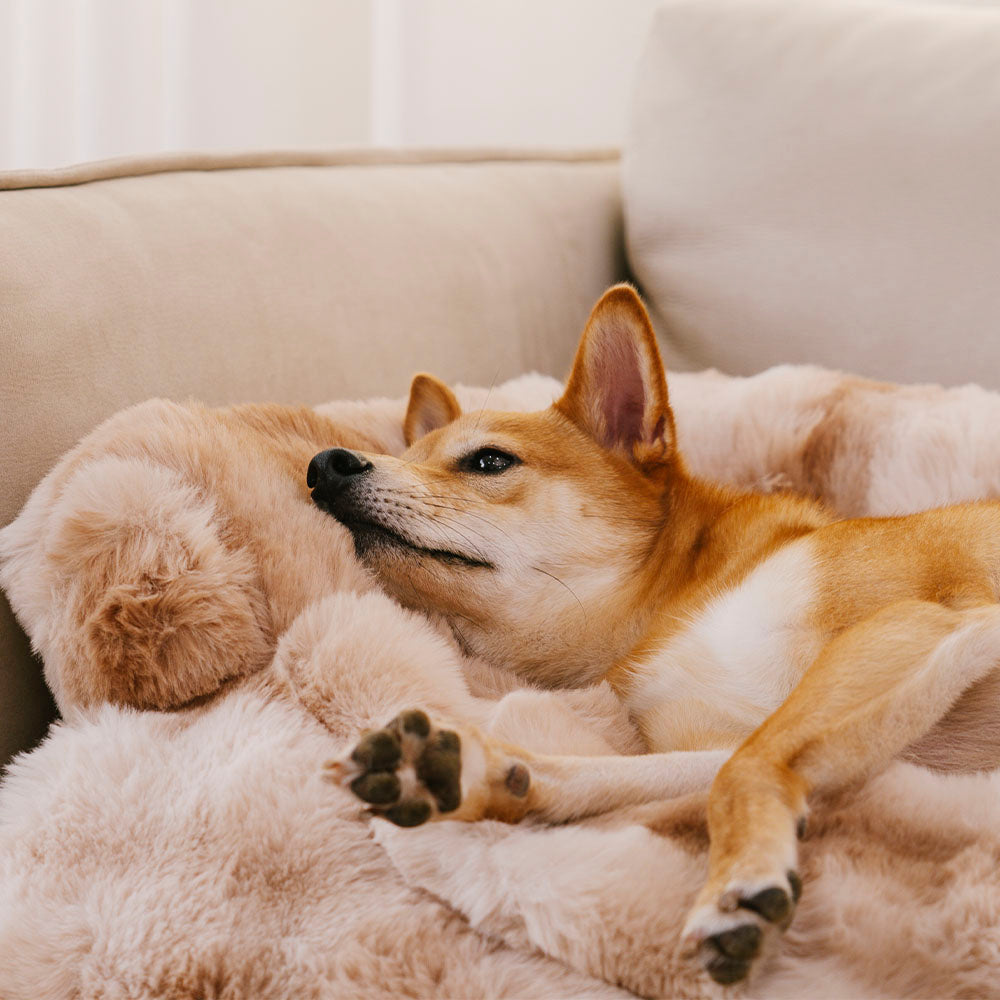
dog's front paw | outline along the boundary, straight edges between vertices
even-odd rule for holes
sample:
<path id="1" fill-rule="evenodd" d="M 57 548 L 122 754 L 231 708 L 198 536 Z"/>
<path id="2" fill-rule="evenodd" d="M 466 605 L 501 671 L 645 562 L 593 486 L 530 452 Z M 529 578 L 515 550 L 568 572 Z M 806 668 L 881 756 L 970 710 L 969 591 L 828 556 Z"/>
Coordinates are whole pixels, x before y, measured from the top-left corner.
<path id="1" fill-rule="evenodd" d="M 730 880 L 721 892 L 706 886 L 690 915 L 683 931 L 682 946 L 687 953 L 696 957 L 711 977 L 723 986 L 744 980 L 751 972 L 754 962 L 762 955 L 769 937 L 786 929 L 791 922 L 802 888 L 801 880 L 795 871 L 789 870 L 785 875 L 766 879 Z"/>
<path id="2" fill-rule="evenodd" d="M 487 817 L 514 823 L 530 810 L 531 775 L 525 763 L 507 747 L 485 738 L 475 727 L 447 728 L 435 725 L 422 710 L 414 709 L 401 713 L 384 727 L 364 734 L 356 746 L 342 758 L 325 764 L 325 776 L 367 803 L 369 812 L 401 826 L 416 826 L 437 818 L 471 821 Z"/>
<path id="3" fill-rule="evenodd" d="M 366 733 L 345 758 L 329 762 L 325 767 L 326 778 L 347 788 L 369 806 L 369 811 L 403 827 L 418 826 L 440 814 L 454 813 L 461 803 L 461 738 L 456 731 L 436 728 L 422 710 L 416 709 L 401 713 L 384 728 Z"/>

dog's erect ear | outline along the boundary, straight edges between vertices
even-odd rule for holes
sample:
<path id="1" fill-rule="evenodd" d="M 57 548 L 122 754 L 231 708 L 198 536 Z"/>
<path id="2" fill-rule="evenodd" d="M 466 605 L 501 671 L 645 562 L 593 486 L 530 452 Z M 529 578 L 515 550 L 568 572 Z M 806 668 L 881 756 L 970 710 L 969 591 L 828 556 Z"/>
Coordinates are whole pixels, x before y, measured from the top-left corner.
<path id="1" fill-rule="evenodd" d="M 556 408 L 604 447 L 615 451 L 639 465 L 661 462 L 674 451 L 674 420 L 669 406 L 664 368 L 649 317 L 638 295 L 630 285 L 620 284 L 608 290 L 593 309 L 582 336 L 564 394 L 555 404 Z"/>
<path id="2" fill-rule="evenodd" d="M 404 422 L 404 436 L 407 446 L 434 430 L 444 426 L 457 418 L 461 413 L 461 408 L 452 390 L 437 378 L 429 374 L 421 373 L 415 376 L 411 384 L 410 395 L 407 411 Z"/>

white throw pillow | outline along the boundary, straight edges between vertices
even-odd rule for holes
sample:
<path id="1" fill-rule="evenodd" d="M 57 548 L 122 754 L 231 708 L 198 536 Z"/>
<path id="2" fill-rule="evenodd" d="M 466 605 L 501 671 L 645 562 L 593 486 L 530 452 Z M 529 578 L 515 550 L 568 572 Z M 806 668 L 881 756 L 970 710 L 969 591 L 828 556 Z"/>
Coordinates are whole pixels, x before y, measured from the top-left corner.
<path id="1" fill-rule="evenodd" d="M 992 6 L 810 0 L 670 0 L 656 14 L 640 67 L 624 163 L 626 230 L 631 266 L 658 319 L 669 362 L 682 367 L 714 366 L 742 375 L 782 362 L 811 362 L 893 380 L 1000 385 L 1000 9 Z"/>

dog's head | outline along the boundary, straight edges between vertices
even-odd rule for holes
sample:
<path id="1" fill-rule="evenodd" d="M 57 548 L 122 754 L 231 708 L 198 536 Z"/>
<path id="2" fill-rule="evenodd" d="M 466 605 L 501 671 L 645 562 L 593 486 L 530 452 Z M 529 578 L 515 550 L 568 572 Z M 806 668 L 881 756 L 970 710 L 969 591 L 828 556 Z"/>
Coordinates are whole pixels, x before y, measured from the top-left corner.
<path id="1" fill-rule="evenodd" d="M 648 594 L 651 563 L 669 509 L 672 483 L 680 471 L 663 367 L 647 313 L 633 289 L 623 284 L 610 289 L 596 305 L 586 325 L 563 396 L 548 409 L 537 413 L 463 412 L 450 388 L 428 374 L 415 376 L 404 427 L 408 450 L 399 458 L 332 449 L 314 457 L 307 477 L 316 503 L 351 529 L 358 554 L 402 604 L 445 615 L 468 651 L 547 683 L 582 683 L 599 677 L 638 639 L 637 609 Z"/>

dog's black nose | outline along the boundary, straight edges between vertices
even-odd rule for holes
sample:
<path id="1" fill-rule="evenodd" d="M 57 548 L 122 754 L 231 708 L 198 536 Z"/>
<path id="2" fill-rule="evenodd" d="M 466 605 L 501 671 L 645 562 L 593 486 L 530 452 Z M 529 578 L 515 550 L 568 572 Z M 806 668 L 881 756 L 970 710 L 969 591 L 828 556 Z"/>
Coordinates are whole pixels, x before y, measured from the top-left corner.
<path id="1" fill-rule="evenodd" d="M 374 468 L 371 462 L 349 450 L 341 448 L 333 448 L 319 453 L 310 461 L 307 472 L 307 485 L 321 498 L 328 498 L 339 492 L 357 476 Z"/>

